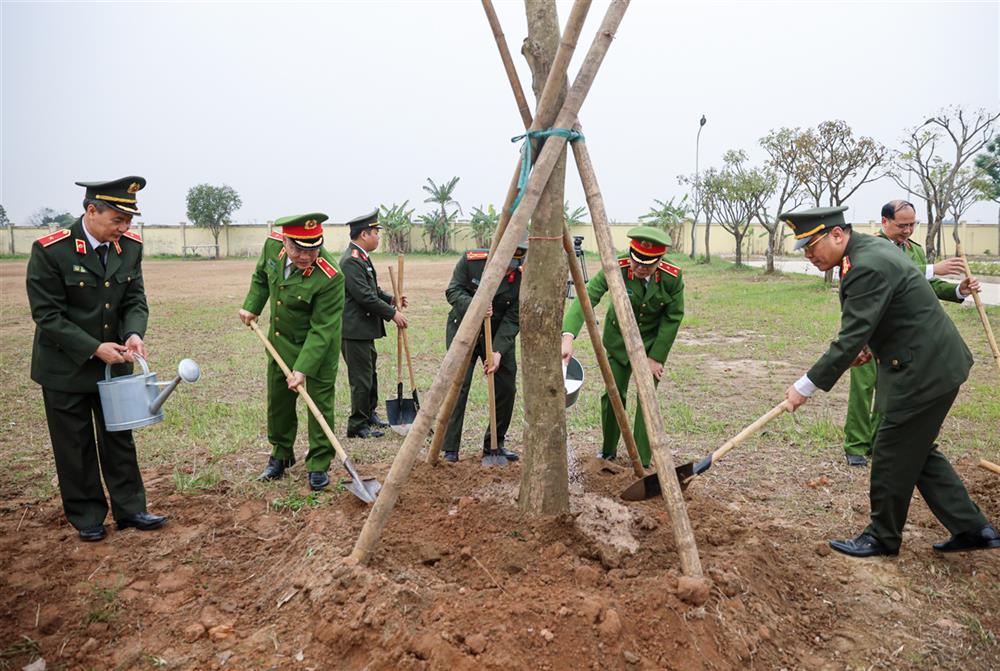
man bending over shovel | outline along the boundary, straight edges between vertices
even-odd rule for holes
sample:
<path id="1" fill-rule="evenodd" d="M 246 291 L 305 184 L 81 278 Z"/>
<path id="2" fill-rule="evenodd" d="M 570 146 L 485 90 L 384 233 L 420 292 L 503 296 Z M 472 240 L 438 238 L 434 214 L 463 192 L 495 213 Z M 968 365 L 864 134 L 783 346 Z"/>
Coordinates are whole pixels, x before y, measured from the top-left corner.
<path id="1" fill-rule="evenodd" d="M 664 364 L 677 334 L 684 313 L 683 282 L 679 268 L 661 260 L 672 242 L 667 232 L 652 227 L 644 226 L 630 229 L 627 234 L 631 240 L 629 252 L 619 257 L 619 266 L 655 381 L 657 385 L 664 374 Z M 618 320 L 612 307 L 608 313 L 603 334 L 603 341 L 619 394 L 624 404 L 632 370 Z M 602 459 L 614 459 L 621 431 L 606 392 L 601 399 L 601 419 L 603 436 Z M 585 321 L 579 299 L 575 299 L 564 316 L 562 350 L 563 361 L 568 362 L 572 356 L 574 340 Z M 642 465 L 648 467 L 652 457 L 641 406 L 636 411 L 634 435 Z M 587 292 L 595 308 L 609 288 L 603 269 L 587 282 Z"/>
<path id="2" fill-rule="evenodd" d="M 266 467 L 258 480 L 274 480 L 282 477 L 286 468 L 295 463 L 293 448 L 297 432 L 296 389 L 308 380 L 308 393 L 330 425 L 334 424 L 334 390 L 340 355 L 342 320 L 345 299 L 344 278 L 331 255 L 323 248 L 323 223 L 328 217 L 322 212 L 280 218 L 274 223 L 282 228 L 283 233 L 272 232 L 266 242 L 252 277 L 251 286 L 239 315 L 242 322 L 249 326 L 263 310 L 264 305 L 270 301 L 270 325 L 268 338 L 282 358 L 291 368 L 292 374 L 286 377 L 276 362 L 270 358 L 267 370 L 268 407 L 268 439 L 273 448 Z M 309 449 L 306 459 L 310 489 L 321 490 L 330 484 L 328 472 L 334 450 L 333 445 L 315 418 L 310 414 L 308 419 Z"/>
<path id="3" fill-rule="evenodd" d="M 516 391 L 516 356 L 515 339 L 519 331 L 519 293 L 522 277 L 523 264 L 529 241 L 526 235 L 520 243 L 510 263 L 506 277 L 502 279 L 487 313 L 490 318 L 493 353 L 492 360 L 485 360 L 485 337 L 481 328 L 461 390 L 447 428 L 443 445 L 445 461 L 457 462 L 464 421 L 464 415 L 476 361 L 484 360 L 485 374 L 494 373 L 496 395 L 497 453 L 509 461 L 515 461 L 520 457 L 504 447 L 504 438 L 512 417 Z M 478 287 L 488 258 L 488 250 L 471 250 L 459 258 L 446 292 L 446 297 L 451 307 L 446 327 L 446 347 L 450 346 Z M 490 451 L 490 429 L 487 428 L 483 441 L 484 458 Z"/>
<path id="4" fill-rule="evenodd" d="M 853 233 L 843 217 L 844 207 L 814 209 L 780 215 L 795 232 L 796 245 L 821 272 L 840 266 L 841 325 L 839 334 L 808 372 L 786 390 L 786 400 L 793 411 L 806 402 L 818 388 L 828 392 L 848 368 L 875 359 L 877 367 L 875 402 L 883 417 L 874 440 L 870 486 L 871 522 L 856 538 L 830 541 L 832 549 L 855 558 L 898 554 L 914 487 L 918 488 L 931 511 L 953 535 L 949 540 L 932 545 L 936 552 L 952 552 L 1000 547 L 1000 537 L 968 494 L 962 482 L 936 443 L 937 435 L 974 361 L 952 320 L 947 317 L 925 275 L 887 239 Z"/>

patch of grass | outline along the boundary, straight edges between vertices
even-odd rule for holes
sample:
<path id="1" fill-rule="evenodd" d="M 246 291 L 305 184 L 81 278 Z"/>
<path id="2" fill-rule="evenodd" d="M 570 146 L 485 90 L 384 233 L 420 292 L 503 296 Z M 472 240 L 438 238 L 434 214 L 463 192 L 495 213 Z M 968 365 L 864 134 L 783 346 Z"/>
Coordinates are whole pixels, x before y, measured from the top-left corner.
<path id="1" fill-rule="evenodd" d="M 516 530 L 511 530 L 508 534 L 509 537 L 522 542 L 526 542 L 528 540 L 522 531 L 514 529 Z"/>
<path id="2" fill-rule="evenodd" d="M 293 512 L 297 512 L 308 506 L 316 506 L 321 505 L 320 492 L 311 492 L 305 495 L 297 492 L 293 492 L 285 496 L 272 500 L 270 504 L 273 509 L 279 511 L 285 510 Z"/>
<path id="3" fill-rule="evenodd" d="M 112 586 L 93 585 L 89 599 L 88 610 L 85 620 L 85 624 L 114 622 L 122 610 L 122 604 L 118 601 L 118 596 L 123 586 L 123 581 L 119 578 Z"/>
<path id="4" fill-rule="evenodd" d="M 173 473 L 173 480 L 175 488 L 178 492 L 187 493 L 214 488 L 222 479 L 219 473 L 216 469 L 208 467 L 199 469 L 196 465 L 190 472 L 178 469 L 175 469 Z"/>
<path id="5" fill-rule="evenodd" d="M 969 261 L 969 265 L 971 273 L 976 276 L 1000 276 L 1000 262 L 986 261 Z"/>
<path id="6" fill-rule="evenodd" d="M 41 650 L 39 644 L 28 636 L 22 635 L 19 639 L 7 647 L 0 651 L 0 669 L 5 669 L 9 668 L 9 663 L 7 660 L 26 655 L 29 662 L 33 661 L 41 657 Z"/>
<path id="7" fill-rule="evenodd" d="M 970 615 L 962 619 L 963 623 L 967 628 L 973 638 L 976 645 L 986 647 L 994 647 L 998 645 L 998 640 L 996 634 L 983 626 L 981 621 L 977 616 Z"/>

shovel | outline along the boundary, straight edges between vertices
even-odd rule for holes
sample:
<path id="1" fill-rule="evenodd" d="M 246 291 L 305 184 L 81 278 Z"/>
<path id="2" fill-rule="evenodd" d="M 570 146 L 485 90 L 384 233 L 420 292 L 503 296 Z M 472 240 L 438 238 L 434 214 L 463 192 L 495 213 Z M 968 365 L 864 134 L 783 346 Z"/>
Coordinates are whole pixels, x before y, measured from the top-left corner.
<path id="1" fill-rule="evenodd" d="M 788 409 L 787 402 L 783 401 L 776 406 L 717 449 L 698 462 L 689 462 L 675 468 L 675 472 L 683 491 L 696 476 L 708 470 L 716 460 L 720 459 L 730 451 Z M 620 495 L 622 499 L 628 501 L 638 501 L 650 499 L 661 494 L 661 484 L 655 472 L 633 483 Z"/>
<path id="2" fill-rule="evenodd" d="M 510 462 L 506 457 L 499 453 L 496 420 L 495 385 L 492 372 L 487 375 L 488 398 L 490 425 L 490 450 L 484 454 L 481 461 L 482 465 L 506 465 Z M 487 316 L 484 321 L 485 343 L 485 361 L 492 363 L 493 356 L 491 326 L 491 317 Z"/>
<path id="3" fill-rule="evenodd" d="M 408 330 L 404 329 L 402 333 L 403 341 L 403 348 L 405 352 L 409 377 L 411 386 L 413 403 L 416 409 L 419 410 L 420 406 L 410 350 L 408 343 Z M 402 296 L 404 289 L 404 254 L 398 254 L 398 283 L 399 295 Z"/>
<path id="4" fill-rule="evenodd" d="M 347 490 L 366 503 L 374 503 L 382 485 L 374 478 L 363 478 L 358 475 L 350 459 L 340 444 L 326 420 L 304 387 L 300 385 L 295 390 L 302 396 L 311 412 L 332 444 L 338 456 L 341 460 L 350 477 L 350 481 L 344 483 Z M 292 372 L 255 321 L 251 321 L 250 327 L 263 342 L 267 350 L 282 370 L 286 377 L 291 376 Z"/>
<path id="5" fill-rule="evenodd" d="M 403 398 L 402 365 L 402 360 L 404 348 L 408 352 L 406 330 L 397 327 L 397 399 L 387 399 L 386 404 L 387 415 L 391 430 L 401 435 L 407 435 L 417 414 L 418 408 L 414 388 L 414 399 Z M 397 297 L 402 295 L 392 267 L 390 265 L 389 271 L 394 293 Z M 411 382 L 412 380 L 412 366 L 411 368 Z"/>

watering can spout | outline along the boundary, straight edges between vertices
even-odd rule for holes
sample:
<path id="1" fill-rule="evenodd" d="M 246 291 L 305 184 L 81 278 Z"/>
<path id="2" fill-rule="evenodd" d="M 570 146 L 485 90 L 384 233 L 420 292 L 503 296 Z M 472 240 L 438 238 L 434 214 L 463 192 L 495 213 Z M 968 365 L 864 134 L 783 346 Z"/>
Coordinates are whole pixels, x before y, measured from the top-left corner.
<path id="1" fill-rule="evenodd" d="M 178 366 L 178 374 L 152 401 L 149 407 L 149 411 L 152 415 L 156 415 L 160 410 L 166 400 L 173 392 L 182 380 L 189 383 L 197 381 L 200 377 L 200 368 L 196 362 L 191 359 L 183 359 Z"/>

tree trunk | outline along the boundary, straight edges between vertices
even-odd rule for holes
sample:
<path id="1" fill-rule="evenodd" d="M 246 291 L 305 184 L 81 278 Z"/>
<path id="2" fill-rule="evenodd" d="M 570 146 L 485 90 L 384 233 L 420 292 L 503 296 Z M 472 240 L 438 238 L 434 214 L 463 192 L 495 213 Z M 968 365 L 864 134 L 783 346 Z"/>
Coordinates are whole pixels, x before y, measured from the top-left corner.
<path id="1" fill-rule="evenodd" d="M 704 253 L 705 263 L 710 263 L 710 256 L 711 258 L 710 249 L 710 219 L 706 216 L 705 229 L 705 251 Z"/>
<path id="2" fill-rule="evenodd" d="M 700 213 L 696 212 L 692 220 L 690 238 L 691 248 L 689 256 L 690 260 L 694 260 L 696 256 L 696 234 L 697 220 Z"/>
<path id="3" fill-rule="evenodd" d="M 744 238 L 744 234 L 741 234 L 737 231 L 734 235 L 736 241 L 735 260 L 735 265 L 739 268 L 742 264 L 742 243 Z"/>
<path id="4" fill-rule="evenodd" d="M 997 256 L 1000 256 L 1000 208 L 998 208 L 997 230 L 998 236 L 998 245 L 996 253 Z M 12 243 L 12 254 L 13 252 L 13 241 Z"/>
<path id="5" fill-rule="evenodd" d="M 533 514 L 553 515 L 569 511 L 568 471 L 566 450 L 565 397 L 561 359 L 561 326 L 565 297 L 565 280 L 568 270 L 562 243 L 564 191 L 566 156 L 563 150 L 531 221 L 529 250 L 520 297 L 520 327 L 522 386 L 525 402 L 524 454 L 518 504 L 521 510 Z M 560 41 L 560 32 L 555 0 L 525 0 L 529 36 L 521 49 L 531 69 L 536 102 L 540 97 Z M 562 106 L 567 90 L 563 83 L 557 107 Z"/>
<path id="6" fill-rule="evenodd" d="M 774 229 L 768 232 L 768 246 L 766 252 L 766 273 L 771 274 L 775 273 L 774 258 L 774 253 L 780 228 L 781 227 L 780 223 L 776 223 Z"/>

